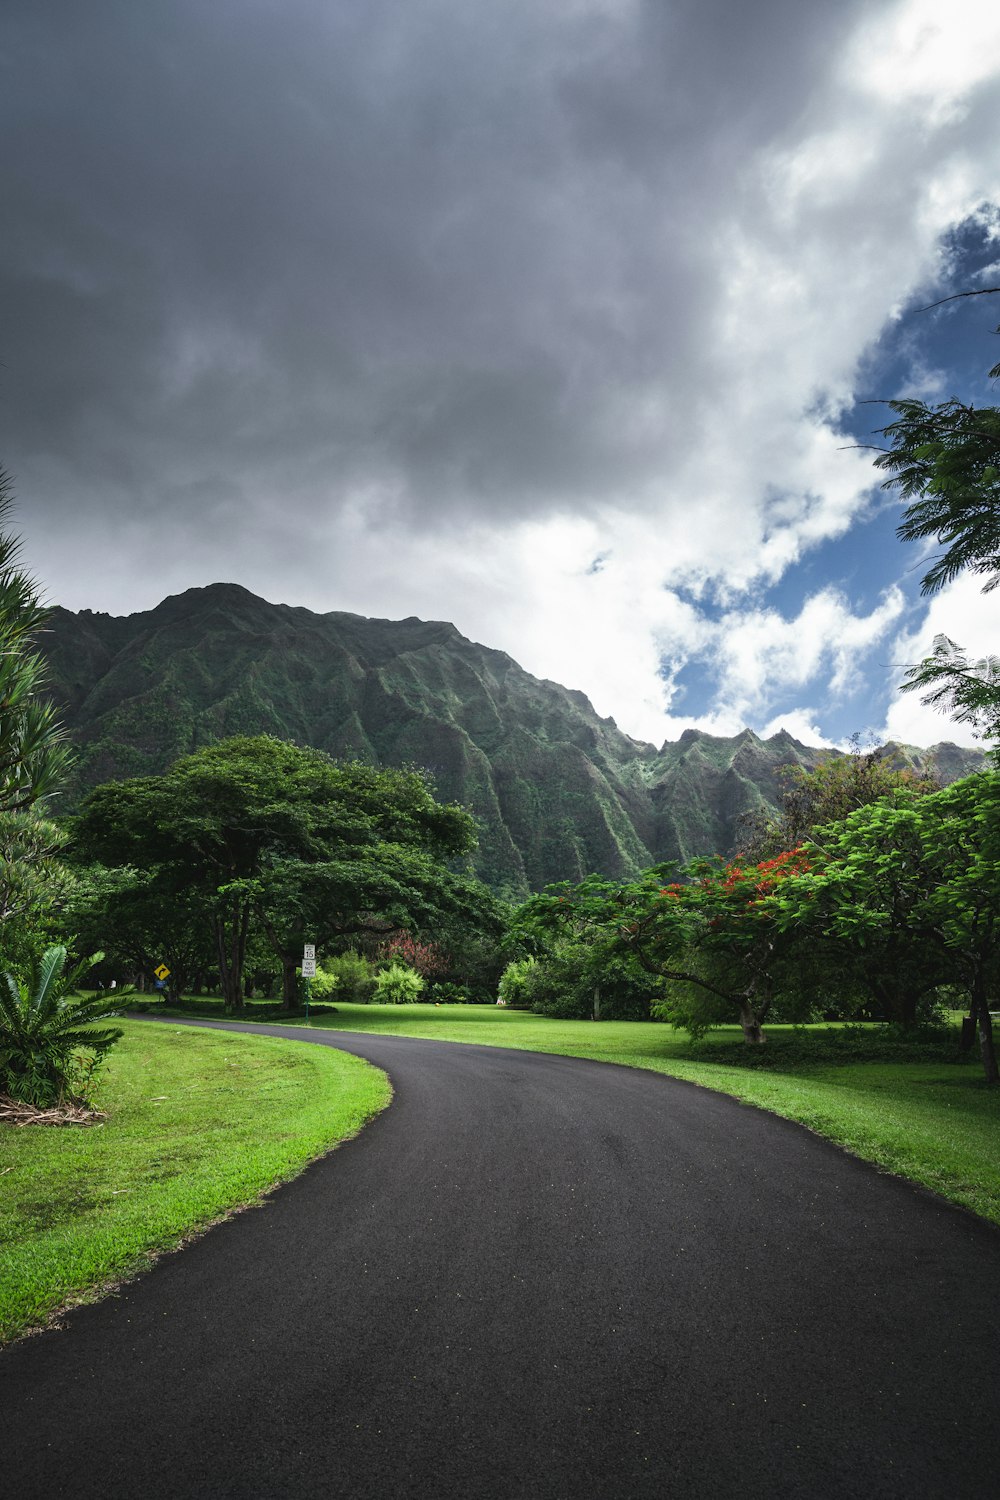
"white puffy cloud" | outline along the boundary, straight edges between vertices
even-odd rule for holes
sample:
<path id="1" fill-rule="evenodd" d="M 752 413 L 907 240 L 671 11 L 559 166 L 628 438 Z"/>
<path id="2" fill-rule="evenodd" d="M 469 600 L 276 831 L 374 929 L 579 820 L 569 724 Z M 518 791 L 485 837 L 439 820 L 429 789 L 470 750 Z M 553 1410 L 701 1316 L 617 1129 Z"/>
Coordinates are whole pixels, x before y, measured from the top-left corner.
<path id="1" fill-rule="evenodd" d="M 26 124 L 25 169 L 4 193 L 13 230 L 0 254 L 5 289 L 6 459 L 17 475 L 26 543 L 51 597 L 69 606 L 135 610 L 194 584 L 233 579 L 272 599 L 374 615 L 442 617 L 536 673 L 584 690 L 628 732 L 657 742 L 691 723 L 725 732 L 782 722 L 820 738 L 902 613 L 895 581 L 912 558 L 885 557 L 882 600 L 866 608 L 814 578 L 786 615 L 768 602 L 768 589 L 852 530 L 871 504 L 872 466 L 841 431 L 866 352 L 910 296 L 947 269 L 943 235 L 1000 192 L 1000 18 L 973 0 L 900 0 L 829 7 L 551 0 L 496 9 L 470 0 L 378 0 L 355 10 L 296 0 L 234 33 L 222 13 L 182 0 L 152 26 L 121 27 L 120 8 L 96 3 L 57 35 L 39 6 L 15 5 L 25 52 L 1 107 Z M 696 713 L 673 682 L 684 669 L 699 676 Z M 943 376 L 919 367 L 912 388 L 937 393 Z"/>

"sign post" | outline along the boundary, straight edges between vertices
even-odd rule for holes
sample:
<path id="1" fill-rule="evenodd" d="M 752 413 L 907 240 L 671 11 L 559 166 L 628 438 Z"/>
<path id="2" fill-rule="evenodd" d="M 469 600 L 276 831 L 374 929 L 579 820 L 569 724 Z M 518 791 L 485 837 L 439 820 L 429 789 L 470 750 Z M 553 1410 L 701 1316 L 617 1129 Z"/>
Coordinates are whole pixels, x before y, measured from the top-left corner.
<path id="1" fill-rule="evenodd" d="M 304 944 L 303 957 L 301 967 L 301 971 L 305 984 L 305 1014 L 307 1021 L 309 1016 L 310 991 L 311 987 L 310 982 L 316 973 L 315 944 Z"/>

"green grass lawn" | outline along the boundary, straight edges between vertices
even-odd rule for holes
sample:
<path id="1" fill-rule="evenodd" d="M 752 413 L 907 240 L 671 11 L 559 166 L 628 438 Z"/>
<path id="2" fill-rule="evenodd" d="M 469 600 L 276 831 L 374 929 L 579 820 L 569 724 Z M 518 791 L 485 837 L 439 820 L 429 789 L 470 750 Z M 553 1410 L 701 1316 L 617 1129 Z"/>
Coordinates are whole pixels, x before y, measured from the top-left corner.
<path id="1" fill-rule="evenodd" d="M 753 1067 L 732 1063 L 731 1054 L 744 1055 L 738 1027 L 721 1027 L 695 1049 L 682 1034 L 661 1023 L 560 1021 L 496 1007 L 413 1005 L 396 1007 L 338 1004 L 336 1013 L 309 1020 L 310 1027 L 377 1032 L 549 1052 L 650 1069 L 718 1090 L 803 1124 L 880 1167 L 924 1185 L 996 1223 L 1000 1223 L 1000 1092 L 986 1088 L 977 1054 L 958 1062 L 945 1046 L 941 1061 L 918 1054 L 912 1059 L 872 1061 L 832 1060 L 803 1061 L 812 1032 L 818 1051 L 828 1028 L 797 1029 L 769 1025 L 766 1053 Z"/>
<path id="2" fill-rule="evenodd" d="M 105 1124 L 87 1127 L 0 1127 L 0 1342 L 46 1322 L 63 1306 L 91 1298 L 149 1263 L 149 1259 L 300 1171 L 306 1163 L 354 1133 L 389 1102 L 391 1092 L 384 1073 L 336 1050 L 259 1037 L 122 1021 L 125 1039 L 110 1053 L 95 1102 L 109 1114 Z"/>

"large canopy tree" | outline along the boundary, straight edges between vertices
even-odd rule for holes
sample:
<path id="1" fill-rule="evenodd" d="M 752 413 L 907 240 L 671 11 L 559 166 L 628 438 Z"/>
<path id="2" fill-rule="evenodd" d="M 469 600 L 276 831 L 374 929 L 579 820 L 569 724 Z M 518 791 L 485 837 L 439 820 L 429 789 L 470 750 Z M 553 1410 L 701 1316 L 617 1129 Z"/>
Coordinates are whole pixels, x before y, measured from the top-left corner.
<path id="1" fill-rule="evenodd" d="M 95 863 L 75 870 L 75 882 L 63 916 L 63 924 L 85 951 L 100 948 L 105 954 L 102 970 L 103 978 L 129 976 L 137 982 L 146 980 L 161 963 L 169 969 L 168 993 L 178 998 L 215 966 L 211 931 L 206 916 L 204 896 L 196 889 L 178 883 L 168 890 L 163 871 L 155 866 L 139 870 L 126 865 L 110 868 Z"/>
<path id="2" fill-rule="evenodd" d="M 380 770 L 360 764 L 337 764 L 321 752 L 263 736 L 234 738 L 181 759 L 162 776 L 137 778 L 96 788 L 86 799 L 74 832 L 74 846 L 83 857 L 155 870 L 156 885 L 168 901 L 171 891 L 195 892 L 203 902 L 212 925 L 226 1009 L 243 1009 L 243 972 L 252 923 L 259 923 L 283 963 L 285 1005 L 295 1002 L 295 972 L 304 939 L 323 943 L 338 935 L 430 924 L 438 914 L 474 913 L 477 887 L 446 868 L 475 845 L 474 821 L 462 807 L 438 803 L 424 774 L 411 770 Z"/>
<path id="3" fill-rule="evenodd" d="M 953 398 L 934 405 L 911 398 L 887 402 L 895 418 L 878 433 L 889 443 L 874 461 L 877 468 L 889 475 L 882 487 L 897 489 L 908 503 L 896 533 L 904 540 L 922 542 L 933 539 L 942 546 L 921 580 L 922 593 L 933 595 L 967 570 L 982 579 L 984 593 L 1000 586 L 1000 407 L 979 407 Z M 923 691 L 923 702 L 949 712 L 957 721 L 971 724 L 981 736 L 995 740 L 1000 732 L 1000 677 L 995 656 L 970 661 L 963 649 L 946 636 L 937 636 L 932 655 L 907 671 L 903 691 Z M 994 295 L 999 287 L 958 296 Z M 1000 378 L 1000 363 L 988 372 L 991 379 Z"/>
<path id="4" fill-rule="evenodd" d="M 890 1001 L 891 1013 L 904 1022 L 913 1022 L 920 993 L 943 983 L 963 986 L 977 1027 L 984 1070 L 989 1084 L 999 1081 L 987 994 L 1000 976 L 1000 773 L 976 773 L 930 796 L 916 798 L 905 793 L 856 810 L 844 821 L 820 832 L 809 851 L 812 867 L 775 893 L 780 925 L 807 938 L 811 933 L 842 946 L 848 963 L 862 966 L 870 988 Z"/>
<path id="5" fill-rule="evenodd" d="M 632 955 L 646 972 L 668 982 L 673 992 L 653 1008 L 696 1034 L 721 1021 L 739 1019 L 747 1044 L 760 1045 L 765 1039 L 762 1028 L 779 988 L 787 982 L 791 968 L 798 969 L 796 934 L 777 923 L 773 892 L 805 867 L 807 862 L 800 851 L 789 851 L 774 859 L 753 864 L 715 859 L 692 862 L 684 871 L 684 883 L 678 881 L 671 866 L 653 867 L 634 881 L 620 885 L 594 876 L 577 885 L 554 886 L 522 907 L 521 922 L 527 931 L 569 931 Z"/>

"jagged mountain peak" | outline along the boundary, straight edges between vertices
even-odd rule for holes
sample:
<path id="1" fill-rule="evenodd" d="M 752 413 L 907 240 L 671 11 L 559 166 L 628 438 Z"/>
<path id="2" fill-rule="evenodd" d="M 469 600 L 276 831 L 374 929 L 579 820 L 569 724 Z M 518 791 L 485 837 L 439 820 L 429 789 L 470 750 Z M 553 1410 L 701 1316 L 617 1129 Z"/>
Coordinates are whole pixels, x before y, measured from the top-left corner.
<path id="1" fill-rule="evenodd" d="M 103 780 L 161 771 L 180 755 L 233 734 L 266 732 L 376 765 L 420 765 L 432 772 L 441 796 L 469 805 L 481 823 L 476 870 L 495 886 L 518 896 L 554 880 L 579 878 L 592 870 L 623 876 L 656 862 L 731 851 L 743 813 L 777 803 L 780 769 L 788 764 L 812 766 L 833 752 L 805 747 L 784 730 L 764 741 L 749 728 L 726 738 L 691 729 L 659 749 L 626 735 L 612 719 L 598 716 L 585 693 L 535 678 L 504 653 L 473 642 L 447 621 L 386 620 L 266 602 L 238 584 L 219 583 L 170 596 L 153 609 L 124 617 L 56 609 L 44 640 L 53 688 L 79 752 L 68 804 Z M 948 744 L 936 747 L 935 761 L 950 780 L 982 758 Z M 897 753 L 908 764 L 927 754 L 902 747 Z"/>

